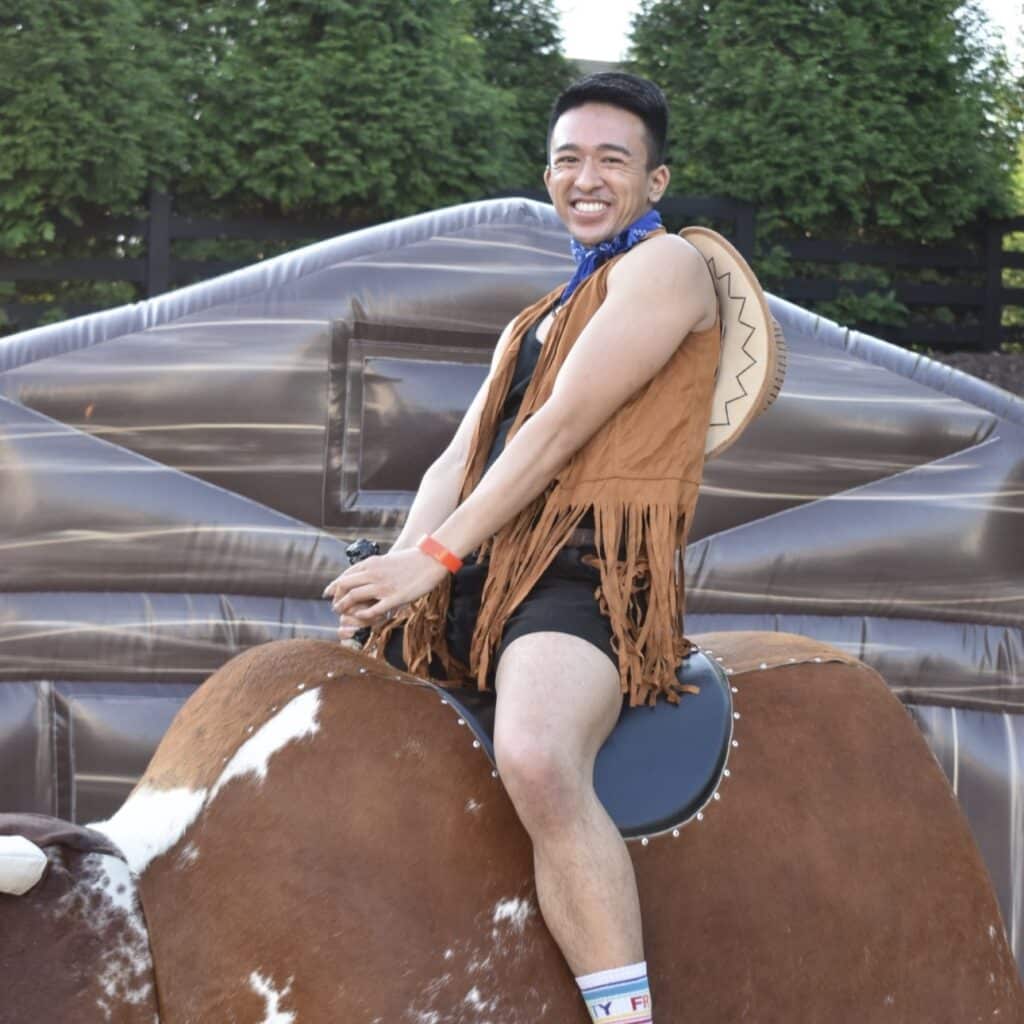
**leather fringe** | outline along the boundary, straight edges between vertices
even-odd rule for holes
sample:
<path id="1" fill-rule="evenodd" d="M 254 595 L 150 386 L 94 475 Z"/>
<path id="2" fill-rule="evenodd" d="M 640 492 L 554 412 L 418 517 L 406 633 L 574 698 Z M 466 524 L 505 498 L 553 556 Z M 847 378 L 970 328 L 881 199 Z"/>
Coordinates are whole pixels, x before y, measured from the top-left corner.
<path id="1" fill-rule="evenodd" d="M 413 602 L 407 609 L 380 627 L 372 630 L 363 650 L 383 660 L 387 642 L 394 629 L 403 626 L 403 658 L 411 674 L 427 677 L 434 656 L 440 661 L 449 682 L 460 684 L 467 682 L 470 668 L 461 664 L 449 651 L 445 634 L 446 617 L 451 598 L 451 579 L 447 576 L 434 590 Z M 514 326 L 517 342 L 507 347 L 492 381 L 471 442 L 471 457 L 467 462 L 460 488 L 458 504 L 462 503 L 479 482 L 496 433 L 501 409 L 508 390 L 525 329 L 561 293 L 556 289 L 524 310 L 516 319 Z M 478 561 L 485 560 L 492 546 L 493 538 L 488 538 L 477 551 Z M 486 689 L 485 681 L 479 688 Z M 521 409 L 519 421 L 524 417 Z"/>
<path id="2" fill-rule="evenodd" d="M 622 691 L 633 705 L 653 704 L 659 695 L 674 703 L 698 688 L 679 683 L 676 672 L 685 656 L 696 647 L 683 636 L 684 576 L 682 560 L 688 523 L 696 503 L 703 447 L 718 357 L 718 339 L 707 332 L 710 342 L 695 352 L 683 346 L 660 377 L 648 386 L 644 401 L 680 403 L 681 395 L 702 414 L 682 420 L 683 435 L 666 435 L 661 448 L 638 459 L 629 403 L 602 430 L 602 440 L 594 439 L 538 497 L 478 548 L 477 559 L 490 561 L 471 644 L 470 665 L 463 665 L 448 651 L 445 622 L 452 592 L 450 577 L 380 628 L 372 631 L 365 650 L 380 658 L 394 628 L 404 627 L 403 655 L 411 673 L 426 676 L 435 657 L 453 684 L 475 679 L 483 690 L 506 622 L 563 546 L 587 510 L 593 508 L 600 583 L 595 595 L 611 623 Z M 583 283 L 554 322 L 508 438 L 548 399 L 556 372 L 606 293 L 606 278 L 614 259 Z M 497 367 L 474 434 L 459 496 L 460 505 L 480 482 L 525 332 L 558 298 L 559 287 L 520 313 L 512 327 L 512 339 Z M 628 441 L 614 448 L 616 423 L 627 423 Z"/>
<path id="3" fill-rule="evenodd" d="M 489 566 L 471 644 L 469 666 L 461 664 L 449 651 L 445 634 L 446 615 L 451 593 L 450 577 L 370 635 L 366 651 L 381 658 L 392 629 L 404 626 L 403 655 L 411 673 L 427 677 L 433 657 L 438 659 L 451 683 L 464 683 L 475 679 L 478 689 L 486 689 L 494 654 L 509 616 L 529 593 L 589 508 L 594 509 L 596 554 L 588 563 L 600 569 L 601 581 L 594 595 L 612 627 L 612 646 L 618 658 L 621 692 L 629 697 L 630 706 L 653 705 L 659 696 L 677 704 L 682 694 L 700 692 L 697 687 L 679 682 L 676 672 L 684 658 L 695 646 L 683 636 L 684 577 L 681 564 L 662 564 L 663 559 L 673 559 L 678 539 L 686 536 L 677 498 L 641 505 L 619 498 L 563 505 L 550 494 L 537 498 L 489 542 Z"/>
<path id="4" fill-rule="evenodd" d="M 494 537 L 487 577 L 472 641 L 469 670 L 483 690 L 491 662 L 509 616 L 531 590 L 588 509 L 594 510 L 596 555 L 591 563 L 600 569 L 601 581 L 595 596 L 603 613 L 608 615 L 613 632 L 612 645 L 618 658 L 621 689 L 632 705 L 653 704 L 660 695 L 677 704 L 682 694 L 700 692 L 695 686 L 679 683 L 676 673 L 685 655 L 696 646 L 684 638 L 682 620 L 684 589 L 682 570 L 675 565 L 676 542 L 685 535 L 675 481 L 662 485 L 663 500 L 644 505 L 611 495 L 568 504 L 549 494 L 536 501 Z"/>
<path id="5" fill-rule="evenodd" d="M 676 539 L 683 531 L 677 499 L 641 504 L 621 499 L 594 503 L 595 539 L 602 579 L 598 594 L 601 610 L 608 614 L 613 632 L 612 644 L 618 656 L 622 692 L 629 695 L 630 706 L 653 705 L 659 695 L 676 704 L 684 692 L 697 693 L 699 688 L 678 682 L 676 672 L 684 657 L 694 646 L 684 638 L 682 621 L 684 594 L 683 574 L 675 564 Z"/>

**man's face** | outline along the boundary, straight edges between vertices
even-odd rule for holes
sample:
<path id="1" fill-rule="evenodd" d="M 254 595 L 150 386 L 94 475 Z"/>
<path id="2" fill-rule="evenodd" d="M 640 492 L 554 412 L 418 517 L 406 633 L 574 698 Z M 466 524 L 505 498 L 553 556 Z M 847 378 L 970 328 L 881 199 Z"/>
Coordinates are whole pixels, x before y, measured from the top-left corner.
<path id="1" fill-rule="evenodd" d="M 588 103 L 567 111 L 555 123 L 550 142 L 549 164 L 545 171 L 544 180 L 557 213 L 575 239 L 588 247 L 613 237 L 643 214 L 660 198 L 668 184 L 669 171 L 663 164 L 648 172 L 646 132 L 643 120 L 628 110 L 601 103 Z"/>

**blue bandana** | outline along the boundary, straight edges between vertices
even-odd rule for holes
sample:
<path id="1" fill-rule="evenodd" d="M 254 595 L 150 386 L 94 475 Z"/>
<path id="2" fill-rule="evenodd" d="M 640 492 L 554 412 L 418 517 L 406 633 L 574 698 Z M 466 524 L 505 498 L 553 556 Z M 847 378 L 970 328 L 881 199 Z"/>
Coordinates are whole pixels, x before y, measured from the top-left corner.
<path id="1" fill-rule="evenodd" d="M 660 214 L 654 209 L 643 215 L 614 237 L 599 243 L 594 248 L 587 248 L 574 239 L 571 240 L 571 252 L 577 264 L 577 269 L 561 295 L 558 305 L 563 306 L 579 286 L 602 264 L 612 257 L 628 250 L 662 225 Z"/>

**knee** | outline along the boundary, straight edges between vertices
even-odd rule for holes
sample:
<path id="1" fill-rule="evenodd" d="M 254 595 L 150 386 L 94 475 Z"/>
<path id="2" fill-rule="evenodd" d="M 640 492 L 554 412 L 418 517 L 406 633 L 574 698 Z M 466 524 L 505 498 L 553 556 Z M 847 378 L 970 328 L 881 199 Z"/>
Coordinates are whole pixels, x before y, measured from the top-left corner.
<path id="1" fill-rule="evenodd" d="M 495 756 L 500 777 L 526 829 L 533 836 L 541 832 L 549 832 L 575 820 L 579 814 L 586 788 L 581 766 L 575 763 L 567 751 L 557 749 L 545 739 L 525 735 L 499 736 L 495 743 Z"/>

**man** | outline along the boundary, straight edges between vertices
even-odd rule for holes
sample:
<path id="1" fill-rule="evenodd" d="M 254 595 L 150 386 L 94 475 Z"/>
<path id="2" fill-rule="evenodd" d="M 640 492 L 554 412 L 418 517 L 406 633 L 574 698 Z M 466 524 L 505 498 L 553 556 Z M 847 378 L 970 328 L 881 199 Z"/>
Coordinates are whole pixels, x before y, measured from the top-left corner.
<path id="1" fill-rule="evenodd" d="M 358 563 L 327 586 L 345 639 L 370 622 L 375 628 L 369 649 L 382 655 L 387 637 L 400 629 L 402 660 L 411 669 L 496 684 L 495 754 L 501 779 L 533 843 L 538 900 L 546 922 L 575 975 L 593 1018 L 629 1023 L 652 1020 L 636 883 L 626 845 L 592 789 L 593 761 L 620 714 L 624 692 L 636 703 L 677 695 L 675 670 L 689 646 L 681 634 L 682 580 L 677 565 L 696 498 L 719 344 L 716 292 L 703 256 L 684 239 L 661 232 L 653 207 L 670 183 L 664 155 L 668 111 L 659 88 L 634 76 L 611 72 L 581 79 L 557 98 L 550 121 L 544 180 L 556 212 L 571 234 L 579 267 L 572 281 L 516 318 L 499 338 L 489 374 L 446 450 L 425 474 L 402 533 L 387 555 Z M 606 644 L 550 606 L 523 627 L 522 611 L 560 586 L 551 566 L 589 521 L 595 578 L 600 600 L 582 611 L 607 627 Z M 469 557 L 488 577 L 474 607 L 471 649 L 457 652 L 444 620 Z M 505 444 L 497 440 L 513 382 L 524 386 Z M 525 353 L 532 336 L 537 369 L 530 372 Z"/>

